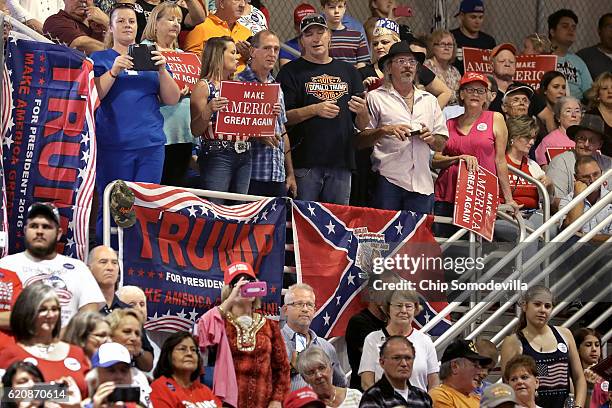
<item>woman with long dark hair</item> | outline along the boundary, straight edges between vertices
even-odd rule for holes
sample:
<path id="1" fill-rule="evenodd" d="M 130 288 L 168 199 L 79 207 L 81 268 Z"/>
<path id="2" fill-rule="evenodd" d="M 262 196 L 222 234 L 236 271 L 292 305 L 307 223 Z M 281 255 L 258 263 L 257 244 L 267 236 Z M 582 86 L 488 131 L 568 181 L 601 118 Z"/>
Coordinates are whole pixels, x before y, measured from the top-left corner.
<path id="1" fill-rule="evenodd" d="M 196 137 L 200 137 L 201 143 L 201 148 L 198 160 L 200 171 L 201 189 L 244 194 L 248 192 L 251 173 L 251 152 L 248 137 L 235 135 L 229 136 L 219 135 L 214 132 L 217 116 L 219 111 L 227 108 L 229 102 L 227 98 L 219 96 L 221 81 L 233 79 L 237 69 L 239 56 L 233 39 L 228 36 L 212 38 L 208 40 L 202 54 L 202 66 L 200 80 L 193 90 L 191 100 L 191 132 Z M 224 200 L 210 198 L 210 200 L 220 203 Z"/>
<path id="2" fill-rule="evenodd" d="M 584 407 L 586 395 L 586 384 L 576 344 L 569 329 L 557 326 L 548 325 L 553 306 L 553 296 L 551 291 L 545 286 L 536 285 L 528 289 L 524 295 L 521 304 L 521 312 L 518 325 L 515 333 L 505 338 L 501 349 L 501 360 L 502 372 L 510 359 L 517 355 L 522 354 L 530 356 L 535 360 L 540 374 L 537 404 L 544 408 L 556 408 L 563 407 L 570 391 L 570 375 L 574 386 L 575 403 L 577 407 Z"/>

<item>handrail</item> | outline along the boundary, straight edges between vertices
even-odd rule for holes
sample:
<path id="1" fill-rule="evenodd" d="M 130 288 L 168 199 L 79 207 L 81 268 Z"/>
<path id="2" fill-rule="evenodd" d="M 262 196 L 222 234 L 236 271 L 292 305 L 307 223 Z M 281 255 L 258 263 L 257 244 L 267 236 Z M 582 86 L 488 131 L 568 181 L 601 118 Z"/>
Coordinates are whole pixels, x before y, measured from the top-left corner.
<path id="1" fill-rule="evenodd" d="M 612 176 L 612 169 L 608 169 L 600 178 L 590 185 L 582 192 L 550 218 L 547 222 L 545 222 L 524 240 L 515 247 L 485 274 L 481 277 L 480 282 L 487 281 L 506 265 L 521 252 L 531 243 L 535 241 L 544 231 L 550 228 L 567 215 L 572 208 L 583 200 L 598 188 Z M 450 303 L 427 323 L 423 327 L 421 331 L 426 333 L 434 327 L 446 316 L 456 309 L 469 295 L 465 292 L 460 294 L 457 300 Z M 597 202 L 594 206 L 581 216 L 575 223 L 581 220 L 583 224 L 588 219 L 584 214 L 595 214 L 604 206 L 604 202 L 612 199 L 612 194 L 608 194 Z M 568 228 L 551 241 L 562 242 L 568 238 L 574 232 L 572 228 Z M 532 262 L 534 266 L 538 257 L 535 256 L 526 263 Z M 597 211 L 592 211 L 597 205 Z M 546 247 L 539 251 L 542 252 Z M 548 250 L 547 254 L 552 251 Z"/>
<path id="2" fill-rule="evenodd" d="M 36 41 L 48 43 L 53 43 L 51 40 L 44 36 L 27 26 L 8 14 L 4 13 L 0 11 L 5 17 L 4 17 L 11 25 L 14 31 L 23 35 L 25 35 Z"/>
<path id="3" fill-rule="evenodd" d="M 606 334 L 602 336 L 601 343 L 602 344 L 603 344 L 607 343 L 610 338 L 612 338 L 612 329 L 610 329 Z"/>
<path id="4" fill-rule="evenodd" d="M 575 313 L 567 320 L 562 324 L 562 327 L 569 327 L 573 324 L 589 310 L 593 307 L 612 290 L 612 285 L 606 285 L 601 292 L 596 295 L 579 310 Z M 612 267 L 612 259 L 606 265 L 606 267 Z"/>
<path id="5" fill-rule="evenodd" d="M 298 58 L 301 56 L 300 52 L 299 52 L 293 48 L 284 43 L 281 43 L 280 45 L 281 49 Z"/>
<path id="6" fill-rule="evenodd" d="M 591 253 L 591 256 L 585 258 L 571 270 L 561 279 L 549 289 L 554 293 L 556 293 L 559 287 L 562 291 L 566 285 L 572 278 L 574 271 L 584 270 L 590 266 L 600 254 L 607 253 L 609 249 L 604 245 L 600 245 L 595 251 Z M 507 323 L 505 327 L 498 332 L 491 340 L 493 343 L 498 344 L 512 329 L 514 325 L 519 321 L 516 317 L 510 321 L 512 322 Z M 566 301 L 563 301 L 554 307 L 550 316 L 551 318 L 557 315 L 565 306 L 560 306 Z M 567 300 L 574 300 L 569 295 Z"/>
<path id="7" fill-rule="evenodd" d="M 501 292 L 492 292 L 480 303 L 476 305 L 437 339 L 433 344 L 438 348 L 444 346 L 449 342 L 451 337 L 455 335 L 474 320 L 488 307 L 487 302 L 494 302 L 504 294 Z M 612 194 L 607 194 L 594 204 L 590 209 L 585 212 L 573 223 L 566 228 L 558 235 L 550 242 L 564 242 L 571 236 L 581 228 L 583 224 L 593 217 L 606 206 L 612 203 Z M 488 280 L 504 266 L 526 246 L 531 241 L 548 226 L 544 223 L 541 227 L 528 237 L 495 265 L 483 277 L 484 281 Z M 606 176 L 591 184 L 588 188 L 548 221 L 549 222 L 555 222 L 566 214 L 562 212 L 567 212 L 578 203 L 577 199 L 583 200 L 588 195 L 597 188 L 612 175 L 612 168 L 606 172 Z M 539 256 L 534 256 L 529 259 L 525 265 L 524 272 L 526 273 L 539 264 Z M 555 246 L 549 243 L 536 254 L 543 257 L 551 255 L 555 251 Z M 505 281 L 510 281 L 516 278 L 520 271 L 514 271 Z M 459 297 L 469 296 L 469 293 L 464 292 Z M 445 316 L 445 309 L 439 315 Z M 457 303 L 453 301 L 453 305 Z M 542 275 L 541 272 L 538 277 Z"/>
<path id="8" fill-rule="evenodd" d="M 594 329 L 596 328 L 607 319 L 612 315 L 612 306 L 609 306 L 607 310 L 600 316 L 595 320 L 588 325 L 586 326 L 589 328 Z"/>
<path id="9" fill-rule="evenodd" d="M 530 175 L 518 169 L 513 166 L 508 166 L 508 170 L 513 173 L 525 179 L 530 182 L 536 186 L 542 198 L 543 204 L 542 203 L 543 217 L 543 223 L 546 223 L 550 218 L 550 196 L 543 183 L 537 179 Z M 549 242 L 550 238 L 550 233 L 549 229 L 545 229 L 543 237 L 545 242 Z"/>
<path id="10" fill-rule="evenodd" d="M 181 189 L 198 196 L 226 199 L 240 201 L 256 201 L 268 198 L 270 197 L 251 195 L 246 195 L 234 193 L 189 188 L 181 188 Z M 103 194 L 103 241 L 104 245 L 111 246 L 110 195 L 113 187 L 118 180 L 116 180 L 109 183 L 106 187 Z"/>

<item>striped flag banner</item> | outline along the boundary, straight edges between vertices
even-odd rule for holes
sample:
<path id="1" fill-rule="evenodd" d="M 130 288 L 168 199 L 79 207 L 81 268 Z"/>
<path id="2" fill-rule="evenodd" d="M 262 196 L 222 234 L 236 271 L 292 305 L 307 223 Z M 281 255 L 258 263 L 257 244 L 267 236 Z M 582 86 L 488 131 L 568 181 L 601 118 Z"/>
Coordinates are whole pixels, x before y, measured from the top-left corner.
<path id="1" fill-rule="evenodd" d="M 213 306 L 220 304 L 223 284 L 223 272 L 232 262 L 243 261 L 252 265 L 259 280 L 267 282 L 267 294 L 262 300 L 262 312 L 267 315 L 278 316 L 279 309 L 285 251 L 286 202 L 281 198 L 271 198 L 233 206 L 217 205 L 179 188 L 154 184 L 126 182 L 135 194 L 134 209 L 137 221 L 132 227 L 119 229 L 119 246 L 123 285 L 137 285 L 146 293 L 148 317 L 144 327 L 148 330 L 170 332 L 189 330 L 199 317 Z"/>
<path id="2" fill-rule="evenodd" d="M 96 153 L 94 111 L 99 102 L 94 82 L 93 65 L 81 52 L 63 46 L 14 38 L 10 38 L 7 45 L 5 74 L 8 78 L 2 91 L 10 102 L 10 111 L 2 111 L 2 115 L 8 115 L 3 130 L 3 160 L 5 180 L 6 208 L 10 240 L 9 253 L 23 251 L 23 228 L 29 206 L 36 201 L 53 202 L 59 209 L 63 234 L 57 252 L 84 260 L 88 249 L 88 228 L 95 181 Z"/>

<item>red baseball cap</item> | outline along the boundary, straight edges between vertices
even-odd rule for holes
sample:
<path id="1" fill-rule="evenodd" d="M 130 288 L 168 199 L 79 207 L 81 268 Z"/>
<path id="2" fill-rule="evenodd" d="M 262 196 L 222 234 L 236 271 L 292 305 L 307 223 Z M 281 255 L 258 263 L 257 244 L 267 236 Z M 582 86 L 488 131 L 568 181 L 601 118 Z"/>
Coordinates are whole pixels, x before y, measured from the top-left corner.
<path id="1" fill-rule="evenodd" d="M 315 392 L 309 387 L 304 387 L 291 392 L 284 401 L 283 408 L 299 408 L 303 407 L 309 403 L 311 406 L 325 408 L 326 405 L 320 400 Z"/>
<path id="2" fill-rule="evenodd" d="M 462 87 L 467 84 L 474 82 L 480 82 L 486 86 L 484 87 L 489 87 L 489 82 L 487 78 L 484 74 L 477 72 L 466 72 L 463 76 L 460 81 L 460 87 Z"/>
<path id="3" fill-rule="evenodd" d="M 310 4 L 302 3 L 297 6 L 294 10 L 293 16 L 295 25 L 299 25 L 304 17 L 309 14 L 313 14 L 316 13 L 316 9 L 311 5 Z"/>
<path id="4" fill-rule="evenodd" d="M 503 43 L 496 46 L 491 50 L 490 57 L 492 58 L 496 56 L 497 54 L 503 50 L 507 50 L 511 52 L 515 55 L 517 54 L 517 50 L 515 46 L 513 44 L 509 43 Z"/>
<path id="5" fill-rule="evenodd" d="M 224 283 L 229 285 L 235 280 L 242 275 L 245 275 L 253 279 L 256 279 L 256 275 L 251 265 L 245 262 L 235 262 L 230 264 L 224 272 Z"/>

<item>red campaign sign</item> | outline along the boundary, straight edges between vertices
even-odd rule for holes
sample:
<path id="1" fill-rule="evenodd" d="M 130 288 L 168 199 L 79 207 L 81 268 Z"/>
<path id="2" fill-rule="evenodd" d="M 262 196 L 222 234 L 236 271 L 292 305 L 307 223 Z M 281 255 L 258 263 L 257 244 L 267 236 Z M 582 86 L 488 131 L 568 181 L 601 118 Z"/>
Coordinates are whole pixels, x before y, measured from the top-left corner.
<path id="1" fill-rule="evenodd" d="M 547 163 L 550 163 L 551 160 L 558 155 L 565 152 L 566 151 L 571 150 L 574 148 L 572 147 L 547 147 L 545 155 L 546 155 Z"/>
<path id="2" fill-rule="evenodd" d="M 201 66 L 201 62 L 199 58 L 196 54 L 187 52 L 177 52 L 165 51 L 161 53 L 166 57 L 168 67 L 172 73 L 173 78 L 181 90 L 187 85 L 192 92 L 194 87 L 197 83 L 200 77 Z"/>
<path id="3" fill-rule="evenodd" d="M 458 226 L 470 230 L 488 240 L 492 241 L 499 198 L 498 180 L 497 176 L 479 165 L 479 172 L 468 172 L 465 162 L 461 160 L 459 167 L 456 189 L 454 215 L 453 223 Z"/>
<path id="4" fill-rule="evenodd" d="M 256 82 L 221 81 L 220 96 L 227 98 L 229 102 L 226 110 L 219 111 L 216 123 L 215 133 L 232 136 L 265 137 L 274 136 L 275 130 L 276 116 L 273 112 L 274 105 L 279 101 L 280 84 L 264 84 Z"/>
<path id="5" fill-rule="evenodd" d="M 556 70 L 557 56 L 553 55 L 541 55 L 531 54 L 529 55 L 516 55 L 516 71 L 513 80 L 529 84 L 535 89 L 539 89 L 539 84 L 542 77 L 545 72 Z M 490 50 L 485 50 L 467 47 L 463 47 L 464 70 L 479 72 L 487 74 L 493 72 L 493 68 L 490 59 Z"/>

